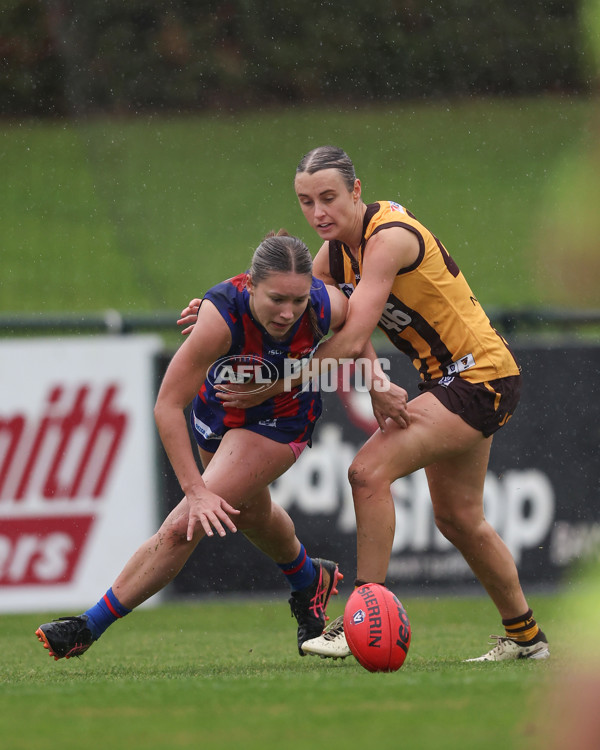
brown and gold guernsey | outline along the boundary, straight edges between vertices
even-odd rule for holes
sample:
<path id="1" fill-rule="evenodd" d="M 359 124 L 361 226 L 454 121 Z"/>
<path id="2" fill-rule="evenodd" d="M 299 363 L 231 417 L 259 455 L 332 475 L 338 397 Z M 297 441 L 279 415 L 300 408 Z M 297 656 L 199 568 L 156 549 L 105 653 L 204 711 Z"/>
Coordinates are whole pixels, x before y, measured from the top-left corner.
<path id="1" fill-rule="evenodd" d="M 367 206 L 364 220 L 362 241 L 357 261 L 343 243 L 336 241 L 329 242 L 330 273 L 342 291 L 349 297 L 360 280 L 366 243 L 376 233 L 387 228 L 400 227 L 412 232 L 418 239 L 420 251 L 416 262 L 398 272 L 378 326 L 396 347 L 409 356 L 424 381 L 450 376 L 458 376 L 474 384 L 520 374 L 520 370 L 506 342 L 493 327 L 458 267 L 441 242 L 408 211 L 396 202 L 380 201 Z"/>

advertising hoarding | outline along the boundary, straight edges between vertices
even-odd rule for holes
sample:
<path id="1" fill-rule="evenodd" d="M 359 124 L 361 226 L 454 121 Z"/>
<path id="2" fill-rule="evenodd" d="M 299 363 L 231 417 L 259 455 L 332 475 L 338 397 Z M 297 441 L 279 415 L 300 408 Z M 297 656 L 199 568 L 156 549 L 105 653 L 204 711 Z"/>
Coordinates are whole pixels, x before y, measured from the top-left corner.
<path id="1" fill-rule="evenodd" d="M 112 337 L 111 336 L 1 340 L 0 346 L 0 611 L 64 610 L 65 615 L 94 603 L 104 593 L 134 549 L 154 532 L 157 523 L 156 456 L 156 434 L 152 414 L 155 392 L 154 362 L 163 342 L 156 336 Z"/>
<path id="2" fill-rule="evenodd" d="M 600 370 L 600 347 L 577 344 L 543 345 L 530 343 L 512 347 L 522 367 L 524 382 L 521 402 L 513 418 L 495 435 L 484 495 L 486 515 L 511 550 L 524 585 L 554 585 L 563 579 L 572 562 L 600 542 L 600 399 L 593 396 L 596 375 Z M 339 390 L 324 394 L 324 412 L 316 428 L 312 448 L 305 450 L 295 465 L 271 486 L 272 499 L 287 509 L 309 554 L 336 560 L 346 575 L 345 591 L 349 591 L 355 574 L 356 526 L 347 469 L 357 451 L 377 425 L 373 420 L 368 394 L 352 391 L 346 394 Z M 397 480 L 392 487 L 396 510 L 396 531 L 387 582 L 394 590 L 415 589 L 424 591 L 449 587 L 478 585 L 462 557 L 436 529 L 424 471 Z M 239 534 L 203 541 L 173 585 L 172 592 L 183 594 L 218 591 L 285 590 L 276 567 Z M 389 358 L 391 378 L 416 396 L 417 377 L 406 356 L 381 350 L 379 356 Z M 179 489 L 171 477 L 167 483 L 167 496 L 170 507 L 181 498 Z"/>

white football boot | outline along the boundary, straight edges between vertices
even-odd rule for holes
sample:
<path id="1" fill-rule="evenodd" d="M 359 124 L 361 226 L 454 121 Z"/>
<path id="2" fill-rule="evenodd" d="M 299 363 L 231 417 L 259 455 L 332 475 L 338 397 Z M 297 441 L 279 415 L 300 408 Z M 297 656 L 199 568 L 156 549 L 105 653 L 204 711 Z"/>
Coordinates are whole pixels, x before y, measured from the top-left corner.
<path id="1" fill-rule="evenodd" d="M 305 653 L 310 654 L 318 655 L 322 658 L 345 658 L 351 654 L 344 632 L 343 619 L 343 615 L 334 620 L 328 628 L 318 637 L 308 640 L 303 643 L 301 648 Z"/>
<path id="2" fill-rule="evenodd" d="M 501 636 L 491 635 L 490 638 L 495 639 L 497 643 L 490 651 L 480 657 L 464 660 L 466 662 L 477 662 L 498 661 L 522 659 L 525 658 L 530 659 L 541 660 L 549 658 L 550 654 L 549 646 L 544 635 L 540 630 L 540 637 L 536 642 L 528 645 L 522 645 L 515 641 L 509 638 Z"/>

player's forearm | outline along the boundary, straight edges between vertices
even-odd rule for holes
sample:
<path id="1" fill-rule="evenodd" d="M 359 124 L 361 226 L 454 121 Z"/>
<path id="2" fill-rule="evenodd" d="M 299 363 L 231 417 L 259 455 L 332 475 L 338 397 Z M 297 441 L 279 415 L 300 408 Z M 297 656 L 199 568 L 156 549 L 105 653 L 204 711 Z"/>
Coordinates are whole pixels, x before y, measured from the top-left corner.
<path id="1" fill-rule="evenodd" d="M 350 359 L 354 360 L 360 357 L 368 346 L 370 342 L 370 332 L 367 330 L 362 330 L 354 326 L 349 326 L 348 322 L 344 327 L 337 332 L 330 338 L 318 345 L 315 357 L 320 360 L 335 360 L 339 362 L 346 359 Z"/>
<path id="2" fill-rule="evenodd" d="M 367 360 L 371 362 L 370 384 L 369 391 L 373 391 L 380 392 L 388 389 L 390 380 L 384 369 L 384 363 L 390 364 L 388 360 L 383 360 L 378 357 L 371 341 L 369 340 L 364 347 L 360 355 L 361 359 Z"/>
<path id="3" fill-rule="evenodd" d="M 159 399 L 155 407 L 154 413 L 155 419 L 161 440 L 170 462 L 185 495 L 192 494 L 195 489 L 204 487 L 204 482 L 196 462 L 191 446 L 184 413 L 181 408 L 165 403 Z"/>

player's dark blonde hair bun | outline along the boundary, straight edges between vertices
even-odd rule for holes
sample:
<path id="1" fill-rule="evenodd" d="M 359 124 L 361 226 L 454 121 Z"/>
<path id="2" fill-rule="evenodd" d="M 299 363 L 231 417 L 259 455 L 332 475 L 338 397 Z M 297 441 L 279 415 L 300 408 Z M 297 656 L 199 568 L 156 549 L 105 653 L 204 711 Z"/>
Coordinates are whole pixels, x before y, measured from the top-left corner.
<path id="1" fill-rule="evenodd" d="M 312 257 L 308 248 L 299 238 L 289 235 L 283 228 L 276 233 L 273 231 L 269 232 L 254 252 L 249 271 L 254 283 L 259 283 L 274 273 L 292 273 L 312 275 Z"/>
<path id="2" fill-rule="evenodd" d="M 266 279 L 273 273 L 289 273 L 304 274 L 312 277 L 312 257 L 308 248 L 299 238 L 289 235 L 283 228 L 276 233 L 273 231 L 269 232 L 254 252 L 249 271 L 253 284 L 257 284 Z M 318 324 L 316 313 L 312 303 L 308 300 L 307 311 L 313 332 L 318 339 L 324 335 Z"/>

